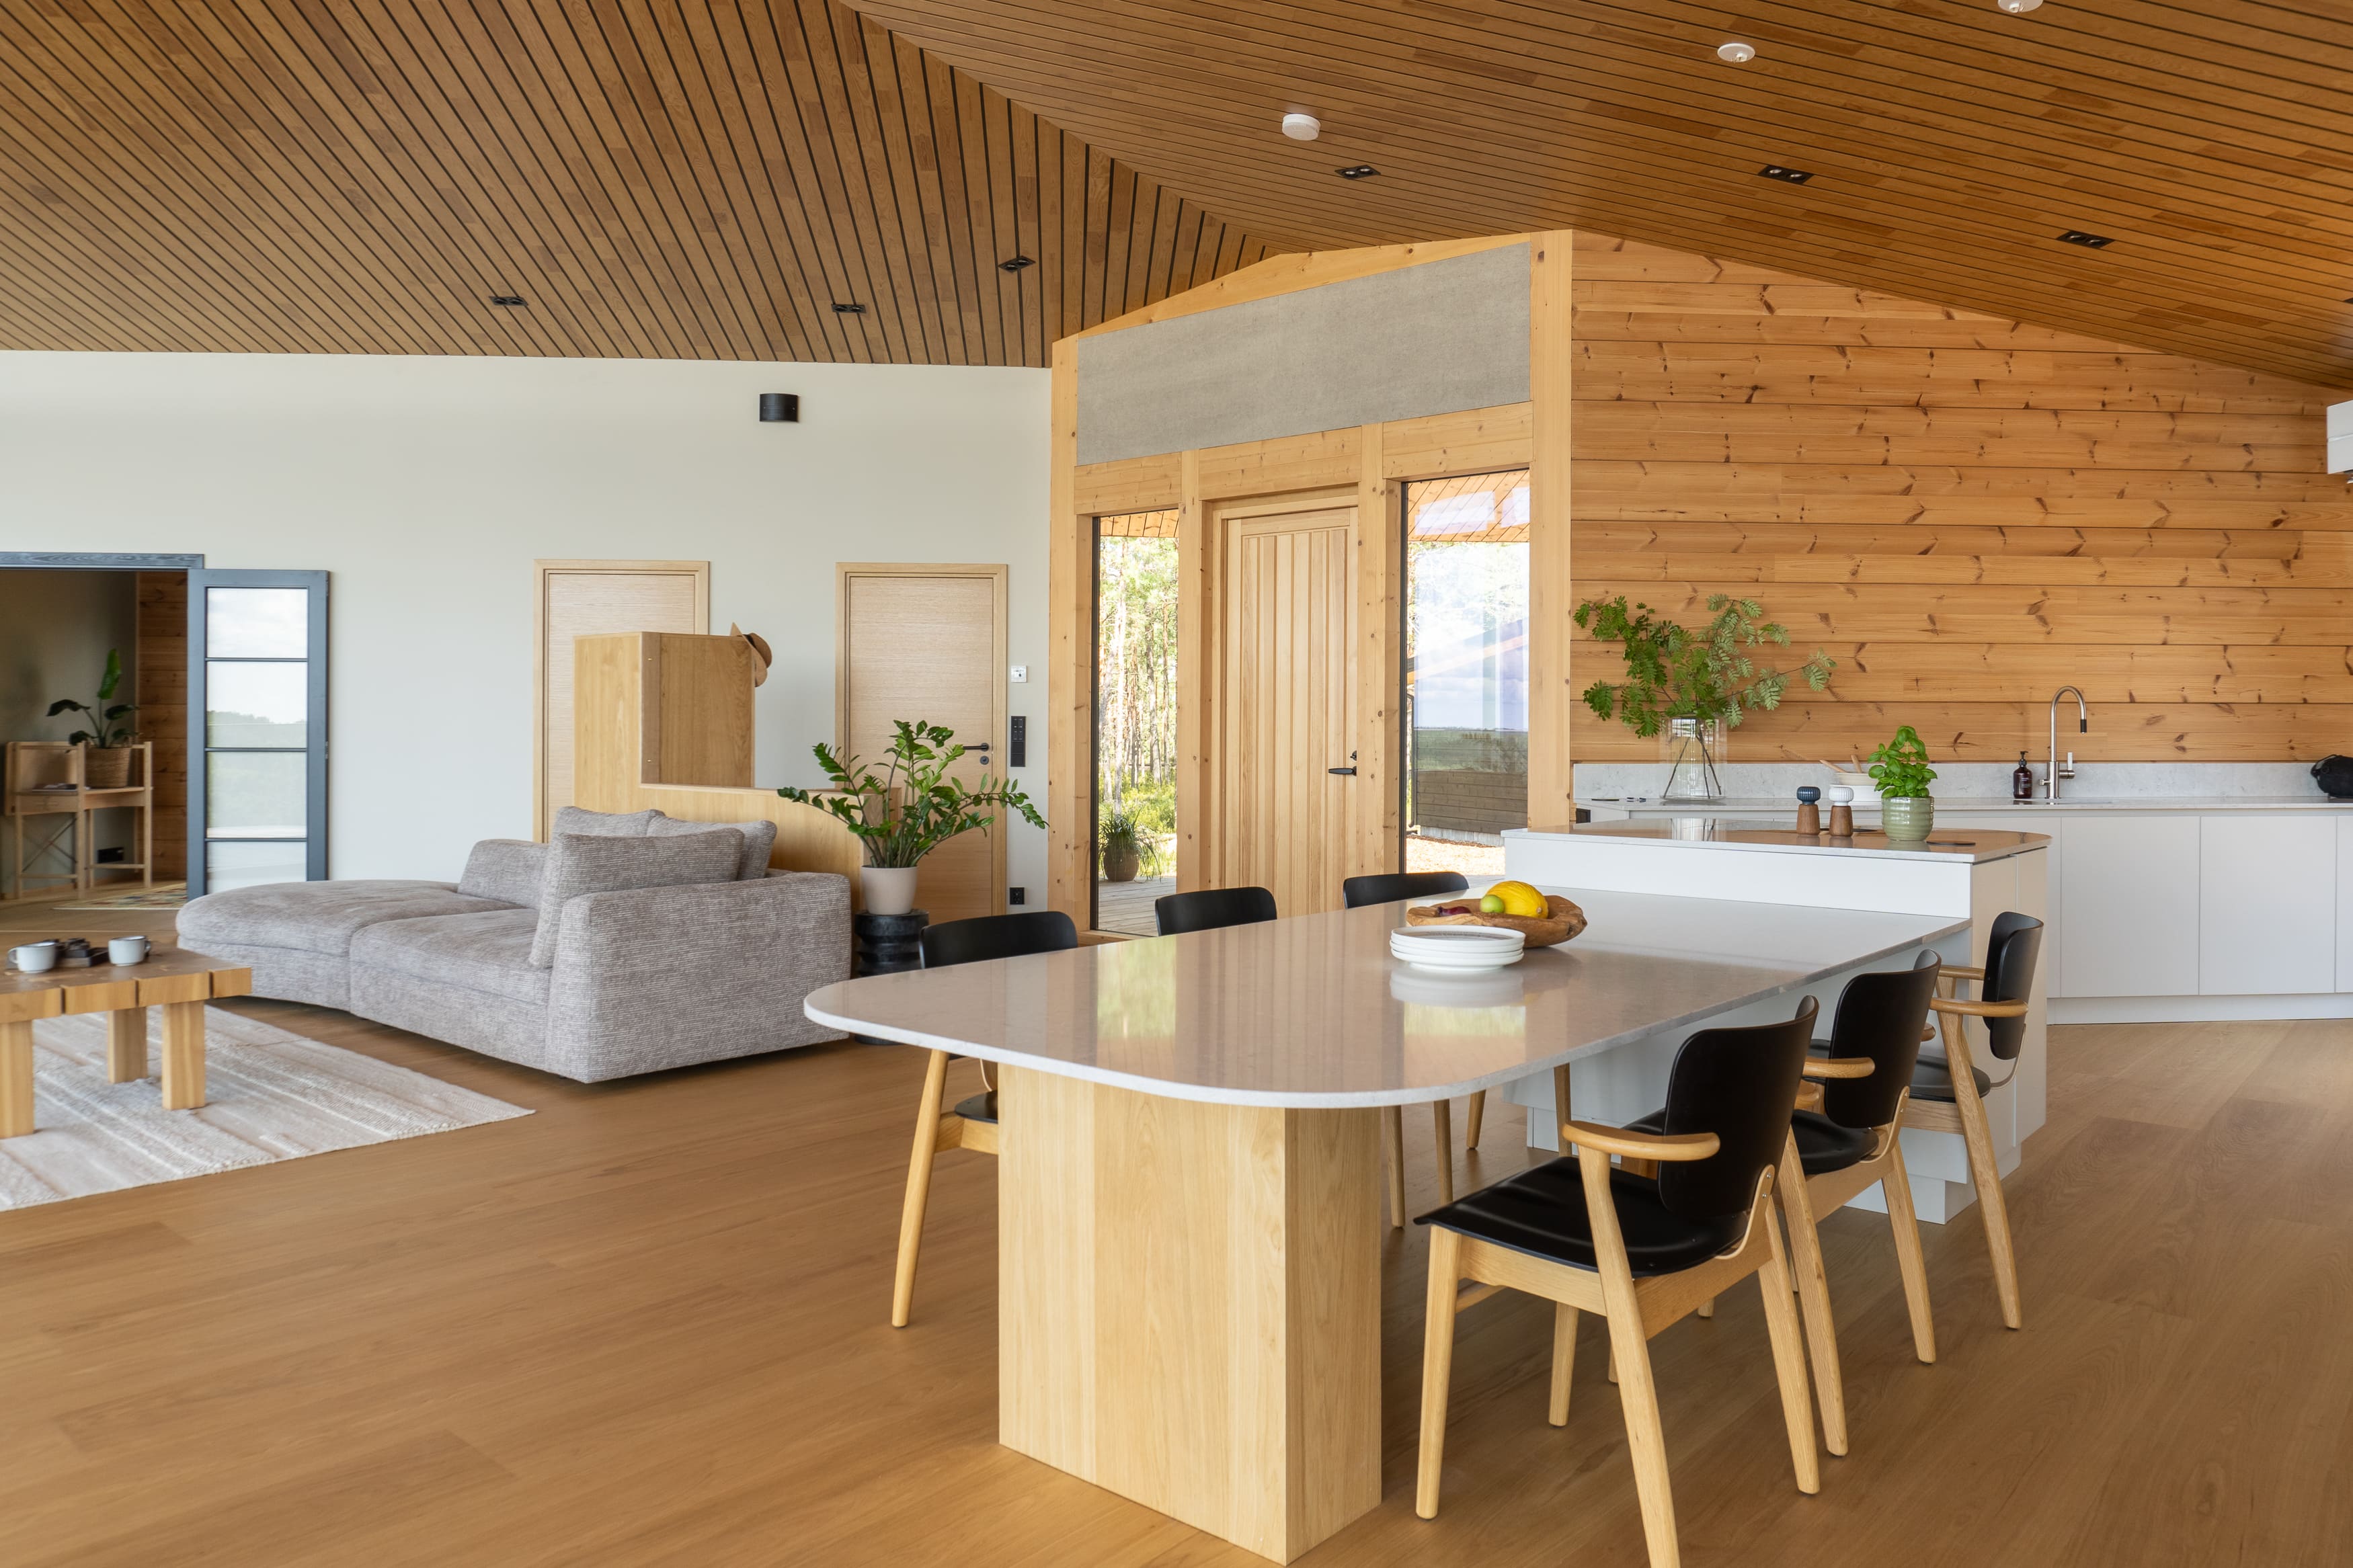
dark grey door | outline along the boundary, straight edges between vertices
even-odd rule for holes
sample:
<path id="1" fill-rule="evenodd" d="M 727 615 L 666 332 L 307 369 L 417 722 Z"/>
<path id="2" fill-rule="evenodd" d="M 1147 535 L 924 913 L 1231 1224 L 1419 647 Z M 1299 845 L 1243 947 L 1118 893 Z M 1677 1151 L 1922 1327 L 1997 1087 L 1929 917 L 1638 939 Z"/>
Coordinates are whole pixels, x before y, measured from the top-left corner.
<path id="1" fill-rule="evenodd" d="M 327 876 L 328 573 L 199 569 L 188 573 L 191 765 L 189 769 L 189 890 L 191 895 L 261 883 L 321 879 Z"/>

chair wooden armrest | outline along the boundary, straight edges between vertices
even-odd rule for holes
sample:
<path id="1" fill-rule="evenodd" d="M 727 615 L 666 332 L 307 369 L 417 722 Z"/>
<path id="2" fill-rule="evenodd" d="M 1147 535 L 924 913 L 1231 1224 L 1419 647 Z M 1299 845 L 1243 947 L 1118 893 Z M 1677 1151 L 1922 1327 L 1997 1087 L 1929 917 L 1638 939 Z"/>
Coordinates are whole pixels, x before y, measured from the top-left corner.
<path id="1" fill-rule="evenodd" d="M 1931 998 L 1931 1009 L 1942 1014 L 1985 1018 L 2003 1018 L 2021 1016 L 2027 1012 L 2029 1005 L 2024 1001 L 1994 1003 L 1941 998 Z"/>
<path id="2" fill-rule="evenodd" d="M 1947 963 L 1941 966 L 1940 977 L 1967 978 L 1981 980 L 1985 977 L 1985 970 L 1978 966 L 1961 965 Z"/>
<path id="3" fill-rule="evenodd" d="M 1794 1095 L 1794 1109 L 1800 1110 L 1820 1111 L 1824 1104 L 1824 1090 L 1820 1083 L 1801 1082 Z"/>
<path id="4" fill-rule="evenodd" d="M 1808 1058 L 1801 1069 L 1805 1077 L 1811 1079 L 1842 1079 L 1868 1078 L 1875 1069 L 1875 1062 L 1870 1058 Z"/>
<path id="5" fill-rule="evenodd" d="M 1670 1135 L 1643 1133 L 1577 1121 L 1563 1122 L 1564 1134 L 1576 1144 L 1623 1158 L 1646 1161 L 1687 1162 L 1709 1158 L 1718 1152 L 1721 1142 L 1714 1133 Z"/>

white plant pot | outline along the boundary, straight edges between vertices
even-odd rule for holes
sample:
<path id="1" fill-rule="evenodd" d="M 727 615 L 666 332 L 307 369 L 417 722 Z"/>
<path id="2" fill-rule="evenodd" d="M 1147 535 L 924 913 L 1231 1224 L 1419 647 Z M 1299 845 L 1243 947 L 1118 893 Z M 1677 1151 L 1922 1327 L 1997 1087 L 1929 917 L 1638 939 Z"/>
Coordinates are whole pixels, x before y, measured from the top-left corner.
<path id="1" fill-rule="evenodd" d="M 919 868 L 882 868 L 871 866 L 860 868 L 864 911 L 871 914 L 901 915 L 911 912 L 915 906 Z"/>

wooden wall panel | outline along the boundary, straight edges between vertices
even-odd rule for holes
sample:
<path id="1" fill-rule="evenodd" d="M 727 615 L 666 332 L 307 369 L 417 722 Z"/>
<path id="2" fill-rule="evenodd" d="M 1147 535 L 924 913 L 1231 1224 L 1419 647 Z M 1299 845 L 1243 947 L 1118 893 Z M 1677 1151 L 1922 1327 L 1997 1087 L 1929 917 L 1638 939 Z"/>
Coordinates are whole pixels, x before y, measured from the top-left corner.
<path id="1" fill-rule="evenodd" d="M 1581 233 L 1575 250 L 1575 567 L 1577 597 L 1623 593 L 1692 625 L 1718 591 L 1755 596 L 1792 633 L 1791 664 L 1820 645 L 1841 665 L 1828 692 L 1792 691 L 1781 711 L 1749 717 L 1731 742 L 1734 760 L 1845 758 L 1912 722 L 1939 757 L 2000 761 L 2046 744 L 2049 693 L 2071 681 L 2092 701 L 2092 733 L 2069 737 L 2079 756 L 2107 760 L 2290 760 L 2353 748 L 2353 499 L 2322 467 L 2324 388 Z M 1573 733 L 1580 760 L 1650 760 L 1657 745 L 1582 713 Z M 1617 661 L 1598 649 L 1577 658 L 1578 681 L 1615 673 Z"/>
<path id="2" fill-rule="evenodd" d="M 140 737 L 153 743 L 153 842 L 157 881 L 185 879 L 187 857 L 188 674 L 186 573 L 171 571 L 136 574 L 136 637 L 132 689 L 140 709 L 138 723 Z"/>

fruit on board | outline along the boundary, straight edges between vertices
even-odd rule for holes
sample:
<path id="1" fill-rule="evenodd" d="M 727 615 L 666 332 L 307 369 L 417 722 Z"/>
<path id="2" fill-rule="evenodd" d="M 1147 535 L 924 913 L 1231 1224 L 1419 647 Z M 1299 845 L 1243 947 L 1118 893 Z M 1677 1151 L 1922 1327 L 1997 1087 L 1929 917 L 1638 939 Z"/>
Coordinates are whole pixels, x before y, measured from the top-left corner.
<path id="1" fill-rule="evenodd" d="M 1479 907 L 1481 912 L 1488 914 L 1499 914 L 1506 912 L 1504 899 L 1491 892 L 1482 898 Z"/>
<path id="2" fill-rule="evenodd" d="M 1509 880 L 1495 884 L 1488 889 L 1487 898 L 1501 900 L 1503 913 L 1522 918 L 1545 918 L 1550 912 L 1546 896 L 1523 881 Z"/>

